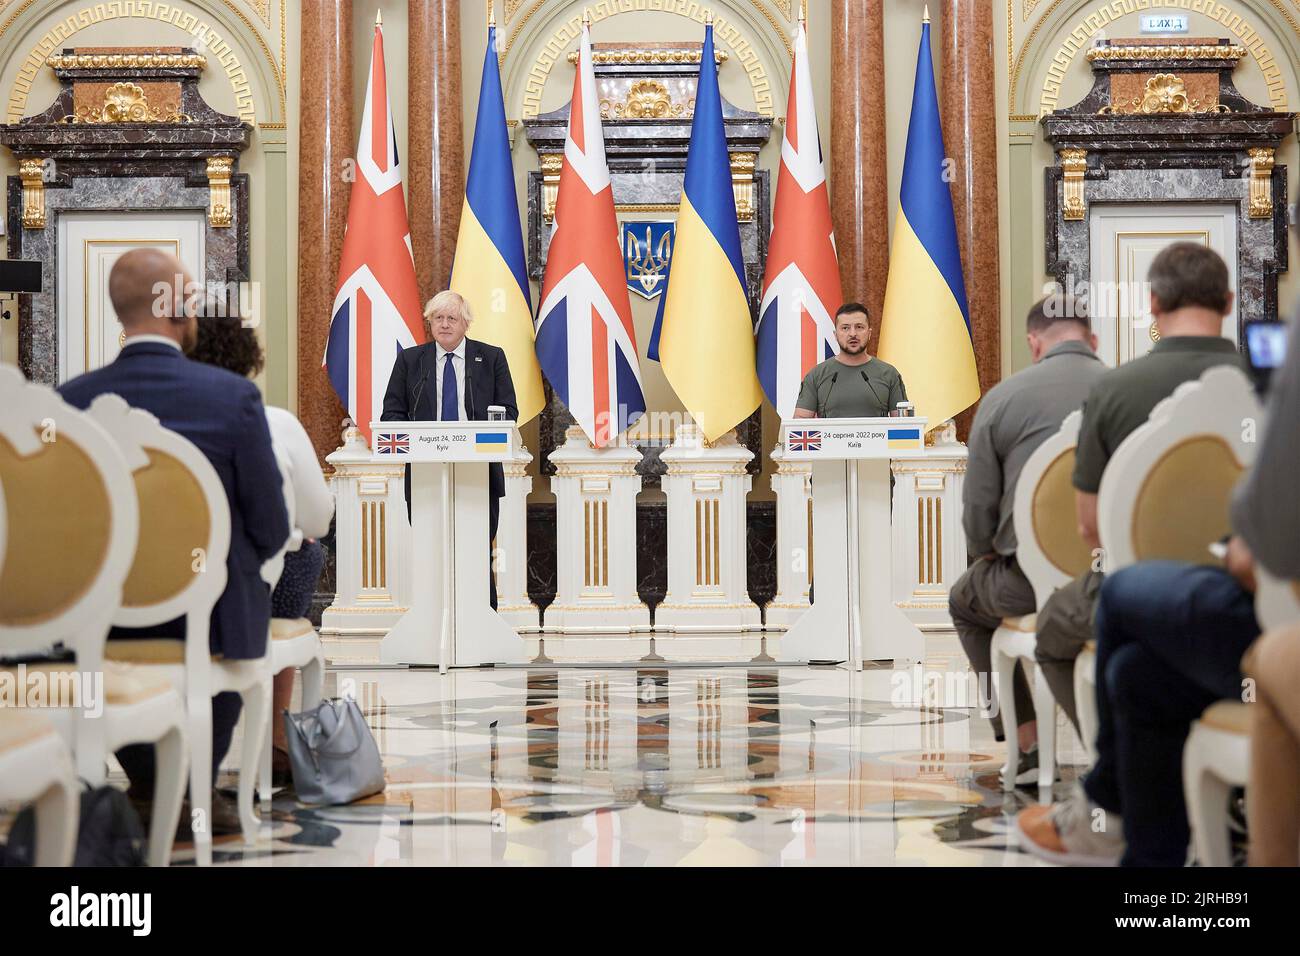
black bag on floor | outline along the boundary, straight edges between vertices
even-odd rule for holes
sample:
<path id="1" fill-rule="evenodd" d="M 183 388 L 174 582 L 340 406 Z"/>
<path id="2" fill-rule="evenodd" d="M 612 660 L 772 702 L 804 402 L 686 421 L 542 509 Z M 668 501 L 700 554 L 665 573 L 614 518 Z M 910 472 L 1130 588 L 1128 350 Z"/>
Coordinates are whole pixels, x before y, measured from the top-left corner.
<path id="1" fill-rule="evenodd" d="M 81 795 L 79 820 L 74 867 L 119 867 L 144 866 L 146 838 L 140 818 L 125 793 L 111 786 L 92 788 L 88 784 Z M 34 859 L 35 814 L 31 807 L 27 807 L 16 816 L 0 858 L 3 866 L 32 866 Z"/>

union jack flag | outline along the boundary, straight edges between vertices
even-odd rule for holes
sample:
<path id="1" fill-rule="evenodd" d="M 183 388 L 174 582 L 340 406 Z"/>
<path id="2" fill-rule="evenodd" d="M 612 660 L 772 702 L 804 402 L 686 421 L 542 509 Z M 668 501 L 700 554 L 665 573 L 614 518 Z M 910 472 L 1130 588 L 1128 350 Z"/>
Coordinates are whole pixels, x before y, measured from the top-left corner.
<path id="1" fill-rule="evenodd" d="M 763 390 L 783 419 L 792 417 L 802 380 L 813 367 L 839 351 L 834 334 L 834 316 L 843 298 L 807 53 L 806 32 L 801 22 L 795 36 L 795 51 L 773 215 L 773 222 L 756 334 L 756 367 Z"/>
<path id="2" fill-rule="evenodd" d="M 377 439 L 376 446 L 379 454 L 389 454 L 404 453 L 409 451 L 409 434 L 380 434 Z"/>
<path id="3" fill-rule="evenodd" d="M 820 451 L 822 438 L 821 430 L 792 430 L 788 434 L 789 451 Z"/>
<path id="4" fill-rule="evenodd" d="M 409 227 L 392 115 L 388 100 L 381 26 L 376 25 L 368 83 L 355 168 L 356 176 L 350 191 L 347 227 L 340 259 L 339 278 L 323 363 L 334 388 L 358 428 L 370 439 L 370 423 L 380 415 L 384 393 L 398 352 L 424 341 L 422 311 L 410 244 Z"/>
<path id="5" fill-rule="evenodd" d="M 588 27 L 584 25 L 582 34 L 552 236 L 547 256 L 536 335 L 536 350 L 547 379 L 594 446 L 606 446 L 646 411 L 639 371 L 638 354 L 601 124 Z"/>

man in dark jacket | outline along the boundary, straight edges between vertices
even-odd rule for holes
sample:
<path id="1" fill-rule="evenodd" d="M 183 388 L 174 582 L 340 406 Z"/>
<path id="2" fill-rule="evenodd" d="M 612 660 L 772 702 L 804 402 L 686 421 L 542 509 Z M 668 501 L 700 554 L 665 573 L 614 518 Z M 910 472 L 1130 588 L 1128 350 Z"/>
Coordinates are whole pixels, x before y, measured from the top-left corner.
<path id="1" fill-rule="evenodd" d="M 504 350 L 466 337 L 473 315 L 462 295 L 445 290 L 432 298 L 424 311 L 430 342 L 403 350 L 396 359 L 384 399 L 381 421 L 486 421 L 489 406 L 502 406 L 509 422 L 518 419 L 516 397 Z M 501 463 L 489 464 L 489 539 L 495 540 L 499 514 L 499 499 L 505 494 L 504 475 Z M 490 603 L 495 610 L 497 604 L 494 576 L 489 573 Z M 408 514 L 410 505 L 410 466 L 404 476 Z"/>

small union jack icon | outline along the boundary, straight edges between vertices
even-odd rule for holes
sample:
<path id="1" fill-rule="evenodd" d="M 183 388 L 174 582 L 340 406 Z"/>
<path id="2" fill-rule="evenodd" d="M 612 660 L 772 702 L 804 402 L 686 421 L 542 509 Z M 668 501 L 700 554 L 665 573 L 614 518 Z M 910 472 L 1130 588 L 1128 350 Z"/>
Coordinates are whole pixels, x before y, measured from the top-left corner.
<path id="1" fill-rule="evenodd" d="M 409 434 L 382 434 L 378 436 L 376 446 L 379 454 L 392 454 L 409 452 Z"/>
<path id="2" fill-rule="evenodd" d="M 789 451 L 820 451 L 822 438 L 820 430 L 791 430 L 789 434 Z"/>

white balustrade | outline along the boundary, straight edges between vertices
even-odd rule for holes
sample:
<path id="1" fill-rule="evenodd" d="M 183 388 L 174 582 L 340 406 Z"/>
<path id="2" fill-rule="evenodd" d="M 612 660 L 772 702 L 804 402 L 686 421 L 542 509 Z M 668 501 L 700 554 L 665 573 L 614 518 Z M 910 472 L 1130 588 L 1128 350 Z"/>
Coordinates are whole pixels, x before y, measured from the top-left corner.
<path id="1" fill-rule="evenodd" d="M 764 610 L 765 630 L 784 631 L 810 607 L 808 598 L 811 574 L 812 550 L 811 464 L 806 461 L 788 460 L 784 446 L 778 442 L 769 456 L 777 467 L 771 478 L 771 486 L 776 498 L 776 593 Z"/>
<path id="2" fill-rule="evenodd" d="M 663 634 L 686 633 L 731 634 L 761 630 L 760 611 L 749 597 L 747 588 L 746 519 L 746 496 L 753 482 L 745 467 L 754 454 L 738 443 L 734 430 L 711 445 L 705 442 L 698 424 L 689 423 L 679 426 L 671 446 L 660 457 L 668 469 L 662 480 L 668 511 L 668 588 L 664 602 L 655 609 L 655 631 Z"/>
<path id="3" fill-rule="evenodd" d="M 540 612 L 529 596 L 527 590 L 527 499 L 533 481 L 526 471 L 534 456 L 521 444 L 510 461 L 504 462 L 505 494 L 500 501 L 499 517 L 493 557 L 499 614 L 520 633 L 535 633 L 540 627 Z"/>
<path id="4" fill-rule="evenodd" d="M 900 610 L 922 630 L 948 630 L 952 625 L 948 609 L 948 590 L 967 567 L 966 541 L 962 524 L 962 496 L 968 448 L 956 440 L 956 428 L 950 420 L 933 433 L 934 442 L 926 446 L 924 459 L 896 460 L 891 464 L 894 478 L 892 536 L 893 560 L 893 599 Z"/>

